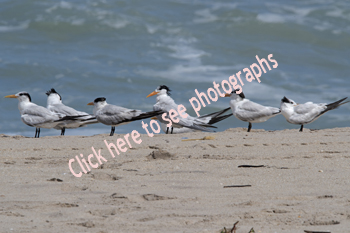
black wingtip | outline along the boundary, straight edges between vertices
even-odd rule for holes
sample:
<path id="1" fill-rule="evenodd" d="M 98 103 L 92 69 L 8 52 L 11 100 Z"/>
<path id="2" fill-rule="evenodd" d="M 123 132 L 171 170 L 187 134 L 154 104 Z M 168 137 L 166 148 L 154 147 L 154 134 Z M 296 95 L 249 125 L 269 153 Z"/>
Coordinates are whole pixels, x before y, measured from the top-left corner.
<path id="1" fill-rule="evenodd" d="M 347 103 L 350 102 L 350 101 L 344 102 L 342 102 L 348 98 L 346 97 L 342 99 L 326 105 L 327 108 L 318 115 L 317 117 L 320 116 L 325 113 L 329 111 L 337 108 L 342 105 Z"/>
<path id="2" fill-rule="evenodd" d="M 345 98 L 339 100 L 332 103 L 325 105 L 327 106 L 327 110 L 331 110 L 336 108 L 339 107 L 339 106 L 349 102 L 349 101 L 343 103 L 341 103 L 349 97 L 345 97 Z"/>
<path id="3" fill-rule="evenodd" d="M 57 120 L 53 122 L 58 122 L 68 120 L 77 120 L 81 117 L 85 117 L 89 115 L 77 115 L 75 116 L 65 116 L 58 120 Z"/>
<path id="4" fill-rule="evenodd" d="M 225 115 L 216 117 L 216 118 L 211 119 L 208 123 L 208 124 L 212 125 L 210 124 L 214 124 L 223 120 L 233 115 L 233 113 L 232 113 Z"/>

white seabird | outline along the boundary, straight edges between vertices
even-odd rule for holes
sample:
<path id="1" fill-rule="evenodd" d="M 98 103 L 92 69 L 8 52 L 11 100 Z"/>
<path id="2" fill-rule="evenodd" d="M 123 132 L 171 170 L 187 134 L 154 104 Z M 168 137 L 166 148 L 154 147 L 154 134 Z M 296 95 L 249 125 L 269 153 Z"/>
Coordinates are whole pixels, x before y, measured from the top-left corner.
<path id="1" fill-rule="evenodd" d="M 302 132 L 304 124 L 308 124 L 316 120 L 322 115 L 328 111 L 335 109 L 341 105 L 350 102 L 350 101 L 342 102 L 347 99 L 347 97 L 329 104 L 323 103 L 318 104 L 311 102 L 307 102 L 303 104 L 298 104 L 294 101 L 285 97 L 281 101 L 281 108 L 282 114 L 286 119 L 289 123 L 301 125 L 300 130 L 298 131 Z"/>
<path id="2" fill-rule="evenodd" d="M 229 94 L 225 94 L 225 97 L 231 97 L 230 104 L 233 114 L 238 119 L 249 123 L 247 132 L 251 132 L 250 131 L 252 127 L 252 123 L 257 123 L 264 122 L 273 117 L 281 113 L 281 110 L 278 108 L 266 106 L 261 105 L 250 100 L 245 98 L 243 91 L 239 94 L 236 94 L 236 89 Z"/>
<path id="3" fill-rule="evenodd" d="M 89 124 L 99 123 L 98 122 L 96 118 L 96 117 L 85 112 L 78 111 L 73 108 L 70 107 L 63 104 L 62 101 L 61 95 L 53 88 L 45 93 L 48 96 L 47 101 L 47 109 L 48 109 L 53 112 L 63 114 L 69 116 L 76 116 L 78 117 L 74 120 L 65 121 L 58 125 L 54 127 L 55 129 L 60 130 L 61 130 L 61 135 L 65 135 L 65 129 L 72 129 L 80 127 L 83 127 Z"/>
<path id="4" fill-rule="evenodd" d="M 115 126 L 127 124 L 133 121 L 140 120 L 158 115 L 162 113 L 162 111 L 143 112 L 140 110 L 130 109 L 110 104 L 107 103 L 105 97 L 100 97 L 91 102 L 87 105 L 94 105 L 93 113 L 97 120 L 101 123 L 111 126 L 110 136 L 113 136 L 115 131 Z"/>
<path id="5" fill-rule="evenodd" d="M 50 129 L 56 127 L 61 124 L 65 124 L 62 121 L 75 119 L 75 117 L 67 116 L 63 114 L 60 114 L 52 112 L 46 108 L 35 104 L 31 102 L 31 98 L 29 93 L 23 91 L 16 94 L 12 95 L 5 96 L 5 98 L 17 98 L 19 102 L 18 106 L 21 116 L 22 122 L 31 127 L 36 127 L 35 138 L 39 138 L 40 134 L 40 128 L 46 128 Z"/>
<path id="6" fill-rule="evenodd" d="M 213 124 L 227 118 L 233 114 L 222 116 L 220 116 L 230 108 L 228 108 L 223 110 L 213 113 L 205 115 L 198 117 L 192 117 L 186 113 L 187 117 L 182 117 L 180 114 L 175 117 L 180 121 L 178 122 L 172 122 L 171 129 L 171 134 L 175 130 L 178 134 L 178 131 L 182 132 L 187 130 L 183 129 L 184 127 L 189 129 L 202 131 L 213 132 L 212 128 L 217 128 L 211 124 Z M 148 95 L 147 98 L 151 96 L 157 95 L 156 99 L 156 103 L 153 107 L 153 110 L 160 110 L 166 113 L 166 118 L 169 119 L 169 111 L 173 109 L 174 110 L 178 111 L 178 106 L 175 102 L 170 96 L 170 89 L 166 85 L 162 85 L 157 87 L 157 89 Z M 165 124 L 169 124 L 169 121 L 165 121 L 161 115 L 156 116 L 161 123 L 161 125 Z M 168 126 L 165 132 L 168 133 L 170 128 Z"/>

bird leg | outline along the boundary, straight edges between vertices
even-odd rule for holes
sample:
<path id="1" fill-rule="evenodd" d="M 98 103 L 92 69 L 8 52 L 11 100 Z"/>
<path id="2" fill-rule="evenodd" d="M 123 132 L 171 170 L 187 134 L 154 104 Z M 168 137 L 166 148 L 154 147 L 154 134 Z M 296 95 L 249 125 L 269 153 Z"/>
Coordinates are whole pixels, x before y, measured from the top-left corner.
<path id="1" fill-rule="evenodd" d="M 111 128 L 110 136 L 113 136 L 115 131 L 115 127 L 113 125 Z"/>
<path id="2" fill-rule="evenodd" d="M 299 132 L 303 132 L 303 125 L 301 125 L 301 127 L 299 131 Z"/>
<path id="3" fill-rule="evenodd" d="M 64 126 L 61 130 L 61 136 L 65 134 L 65 128 Z"/>
<path id="4" fill-rule="evenodd" d="M 248 130 L 247 132 L 251 132 L 250 131 L 252 127 L 252 125 L 249 121 Z"/>
<path id="5" fill-rule="evenodd" d="M 170 127 L 167 127 L 166 134 L 168 134 L 169 128 Z"/>
<path id="6" fill-rule="evenodd" d="M 40 128 L 36 128 L 35 137 L 35 138 L 39 138 L 40 132 Z"/>
<path id="7" fill-rule="evenodd" d="M 173 127 L 171 127 L 171 134 L 173 134 Z"/>

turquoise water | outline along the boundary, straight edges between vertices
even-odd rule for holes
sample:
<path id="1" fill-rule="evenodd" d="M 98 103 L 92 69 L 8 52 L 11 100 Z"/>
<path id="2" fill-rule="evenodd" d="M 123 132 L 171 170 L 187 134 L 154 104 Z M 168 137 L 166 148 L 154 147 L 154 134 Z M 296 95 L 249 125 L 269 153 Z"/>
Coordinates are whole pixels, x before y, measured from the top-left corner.
<path id="1" fill-rule="evenodd" d="M 92 108 L 86 104 L 101 96 L 107 97 L 107 103 L 149 111 L 155 102 L 155 97 L 144 98 L 159 85 L 166 84 L 172 89 L 172 96 L 178 104 L 184 104 L 194 116 L 194 112 L 188 100 L 195 95 L 194 89 L 205 91 L 212 86 L 212 82 L 226 79 L 256 61 L 255 56 L 267 58 L 270 53 L 278 62 L 278 67 L 262 75 L 260 84 L 256 82 L 246 83 L 243 90 L 247 98 L 262 104 L 279 107 L 280 99 L 285 96 L 301 103 L 309 101 L 327 103 L 349 96 L 350 78 L 350 3 L 346 1 L 260 1 L 235 1 L 189 1 L 185 0 L 121 1 L 97 1 L 1 0 L 0 5 L 0 95 L 4 96 L 22 91 L 30 92 L 34 103 L 46 106 L 46 91 L 54 87 L 61 95 L 65 104 L 80 110 L 92 113 Z M 1 98 L 0 133 L 33 136 L 36 130 L 21 122 L 16 100 Z M 325 128 L 350 126 L 350 103 L 326 114 L 305 128 Z M 267 130 L 298 129 L 298 125 L 291 125 L 280 115 L 264 123 L 253 124 L 253 129 L 261 128 Z M 110 127 L 100 124 L 66 131 L 66 135 L 90 135 L 110 132 Z M 219 131 L 234 127 L 247 127 L 247 123 L 232 117 L 217 125 Z M 201 110 L 201 115 L 228 107 L 229 98 L 221 98 L 216 102 Z M 141 122 L 136 122 L 116 128 L 116 133 L 127 133 L 135 129 L 142 133 Z M 43 129 L 41 135 L 59 135 L 60 131 Z"/>

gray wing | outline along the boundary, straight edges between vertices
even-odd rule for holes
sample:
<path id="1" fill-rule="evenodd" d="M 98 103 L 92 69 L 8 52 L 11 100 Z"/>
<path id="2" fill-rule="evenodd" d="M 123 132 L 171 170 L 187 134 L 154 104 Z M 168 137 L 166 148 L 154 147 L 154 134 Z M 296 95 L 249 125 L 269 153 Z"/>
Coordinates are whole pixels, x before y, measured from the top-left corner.
<path id="1" fill-rule="evenodd" d="M 70 107 L 63 104 L 55 104 L 53 105 L 49 105 L 48 108 L 51 111 L 57 113 L 63 114 L 69 116 L 83 116 L 78 119 L 87 119 L 91 118 L 92 115 L 89 114 L 85 112 L 79 111 L 78 111 L 75 109 Z"/>
<path id="2" fill-rule="evenodd" d="M 244 121 L 253 121 L 260 118 L 264 118 L 271 117 L 280 113 L 281 112 L 279 108 L 270 107 L 264 106 L 250 101 L 243 103 L 239 108 L 238 106 L 238 111 L 236 111 L 236 117 Z"/>
<path id="3" fill-rule="evenodd" d="M 165 102 L 157 103 L 153 106 L 153 109 L 154 111 L 161 110 L 165 112 L 169 112 L 172 109 L 176 110 L 177 112 L 178 106 L 173 99 L 169 99 Z"/>
<path id="4" fill-rule="evenodd" d="M 154 105 L 153 108 L 154 111 L 159 111 L 164 110 L 167 111 L 161 107 L 157 105 Z"/>
<path id="5" fill-rule="evenodd" d="M 310 123 L 317 119 L 327 107 L 323 104 L 316 104 L 309 102 L 304 104 L 300 104 L 294 107 L 294 114 L 289 118 L 289 122 L 296 124 L 305 124 Z"/>
<path id="6" fill-rule="evenodd" d="M 177 105 L 171 98 L 171 102 L 169 101 L 165 103 L 157 103 L 153 106 L 153 110 L 156 111 L 161 111 L 166 113 L 166 118 L 169 119 L 169 114 L 168 112 L 172 109 L 177 110 Z M 169 122 L 163 120 L 162 115 L 162 114 L 158 115 L 157 114 L 157 118 L 161 123 L 168 124 Z"/>
<path id="7" fill-rule="evenodd" d="M 300 104 L 294 107 L 294 109 L 295 113 L 300 114 L 308 114 L 312 112 L 320 112 L 324 109 L 326 109 L 325 104 L 315 104 L 311 102 L 307 102 L 309 103 L 301 104 Z"/>
<path id="8" fill-rule="evenodd" d="M 52 123 L 55 121 L 60 119 L 60 115 L 53 113 L 47 109 L 41 106 L 35 105 L 33 105 L 28 108 L 24 109 L 21 113 L 21 118 L 24 123 L 30 126 L 37 126 L 41 124 Z M 55 126 L 58 123 L 54 123 Z"/>
<path id="9" fill-rule="evenodd" d="M 308 102 L 304 104 L 300 104 L 294 107 L 294 112 L 297 114 L 292 115 L 289 120 L 292 121 L 297 122 L 297 124 L 305 124 L 310 123 L 317 119 L 319 117 L 326 112 L 334 109 L 338 107 L 343 104 L 347 103 L 350 101 L 344 102 L 343 101 L 347 99 L 347 97 L 342 99 L 341 99 L 332 103 L 328 104 L 325 103 L 315 104 L 311 102 Z"/>
<path id="10" fill-rule="evenodd" d="M 72 116 L 75 115 L 80 115 L 78 111 L 72 108 L 62 104 L 56 104 L 52 105 L 49 105 L 48 108 L 50 111 L 57 113 L 59 113 Z M 87 115 L 89 115 L 86 113 L 82 113 Z"/>
<path id="11" fill-rule="evenodd" d="M 116 125 L 124 123 L 128 123 L 137 120 L 139 120 L 152 117 L 157 115 L 161 113 L 162 112 L 157 111 L 147 112 L 143 112 L 140 110 L 134 110 L 125 108 L 118 106 L 112 105 L 108 105 L 96 113 L 97 120 L 102 123 L 108 125 Z"/>

